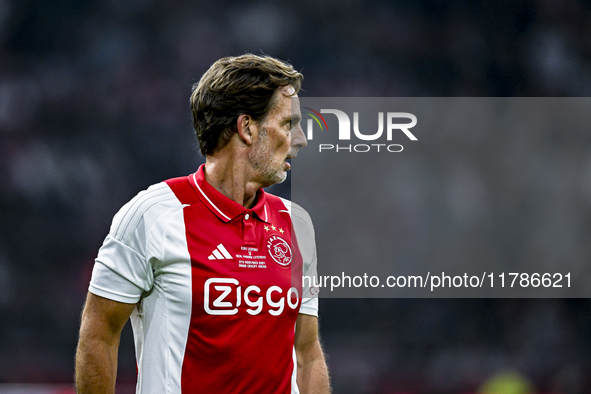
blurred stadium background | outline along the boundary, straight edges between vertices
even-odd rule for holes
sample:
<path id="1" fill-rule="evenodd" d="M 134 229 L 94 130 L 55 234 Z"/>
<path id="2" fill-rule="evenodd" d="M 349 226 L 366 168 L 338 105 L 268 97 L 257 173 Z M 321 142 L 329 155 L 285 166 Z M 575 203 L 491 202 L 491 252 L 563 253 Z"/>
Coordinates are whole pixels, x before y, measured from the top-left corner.
<path id="1" fill-rule="evenodd" d="M 304 96 L 589 96 L 591 92 L 591 2 L 587 0 L 450 0 L 378 1 L 328 0 L 295 2 L 152 0 L 0 0 L 0 269 L 0 393 L 70 393 L 80 313 L 95 256 L 116 210 L 140 190 L 163 179 L 191 173 L 203 160 L 195 148 L 188 103 L 191 86 L 213 61 L 223 56 L 263 52 L 290 61 L 305 74 Z M 336 394 L 469 393 L 477 392 L 571 394 L 591 393 L 591 304 L 588 299 L 326 299 L 321 301 L 321 329 Z M 589 242 L 591 223 L 591 192 L 563 195 L 572 213 L 560 219 L 559 225 L 588 237 L 569 241 L 577 244 Z M 135 365 L 130 328 L 126 327 L 120 352 L 119 393 L 133 392 Z M 577 170 L 578 163 L 568 153 L 575 150 L 591 158 L 591 147 L 567 145 L 560 165 Z M 549 149 L 556 141 L 549 137 L 536 143 L 540 150 Z M 533 235 L 535 244 L 548 243 L 543 232 Z M 526 165 L 526 155 L 515 166 Z M 579 246 L 573 253 L 589 251 Z M 475 244 L 491 246 L 483 239 Z"/>

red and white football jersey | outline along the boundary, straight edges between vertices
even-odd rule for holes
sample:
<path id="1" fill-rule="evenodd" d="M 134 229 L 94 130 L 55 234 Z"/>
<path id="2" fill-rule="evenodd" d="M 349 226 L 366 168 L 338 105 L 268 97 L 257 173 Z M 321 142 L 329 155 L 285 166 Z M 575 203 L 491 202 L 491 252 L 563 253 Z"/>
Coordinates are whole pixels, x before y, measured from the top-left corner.
<path id="1" fill-rule="evenodd" d="M 138 393 L 297 393 L 294 330 L 298 313 L 318 316 L 317 291 L 302 287 L 302 275 L 316 276 L 316 253 L 313 227 L 309 215 L 298 205 L 259 190 L 254 208 L 247 209 L 227 198 L 206 182 L 202 165 L 195 174 L 166 181 L 141 192 L 118 212 L 96 260 L 89 291 L 99 296 L 125 303 L 138 303 L 131 317 L 134 334 L 138 371 Z"/>

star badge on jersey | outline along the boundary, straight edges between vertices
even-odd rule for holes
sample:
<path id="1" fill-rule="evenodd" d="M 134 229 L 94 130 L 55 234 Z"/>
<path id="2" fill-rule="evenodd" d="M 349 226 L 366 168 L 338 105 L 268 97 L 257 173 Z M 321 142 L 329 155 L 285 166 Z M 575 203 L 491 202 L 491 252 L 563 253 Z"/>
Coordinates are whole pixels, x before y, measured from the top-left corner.
<path id="1" fill-rule="evenodd" d="M 264 230 L 267 232 L 272 230 L 273 231 L 277 231 L 281 233 L 282 234 L 286 233 L 284 232 L 286 231 L 281 228 L 279 228 L 273 225 L 264 225 Z"/>

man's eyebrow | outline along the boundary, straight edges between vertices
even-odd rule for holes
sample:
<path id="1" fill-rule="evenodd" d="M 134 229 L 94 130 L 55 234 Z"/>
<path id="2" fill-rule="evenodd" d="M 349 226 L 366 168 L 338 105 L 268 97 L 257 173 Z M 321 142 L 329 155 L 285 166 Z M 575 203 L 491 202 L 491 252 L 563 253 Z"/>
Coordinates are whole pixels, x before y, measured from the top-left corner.
<path id="1" fill-rule="evenodd" d="M 292 123 L 296 123 L 302 120 L 301 116 L 298 114 L 294 114 L 289 117 L 291 118 L 289 118 Z"/>

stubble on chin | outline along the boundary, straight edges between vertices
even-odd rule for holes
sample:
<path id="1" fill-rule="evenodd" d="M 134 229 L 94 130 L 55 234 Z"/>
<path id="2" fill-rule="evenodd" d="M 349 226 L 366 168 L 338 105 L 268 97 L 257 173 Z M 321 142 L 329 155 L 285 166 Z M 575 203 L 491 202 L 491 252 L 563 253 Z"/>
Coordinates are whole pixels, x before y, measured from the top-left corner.
<path id="1" fill-rule="evenodd" d="M 282 168 L 283 162 L 278 165 L 277 168 L 273 165 L 274 155 L 268 144 L 267 136 L 267 132 L 265 129 L 261 129 L 260 137 L 256 144 L 250 152 L 248 156 L 250 163 L 255 171 L 260 174 L 259 179 L 265 188 L 274 184 L 281 183 L 285 181 L 287 177 L 286 171 Z"/>

